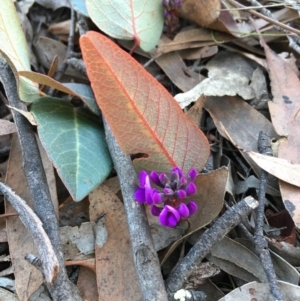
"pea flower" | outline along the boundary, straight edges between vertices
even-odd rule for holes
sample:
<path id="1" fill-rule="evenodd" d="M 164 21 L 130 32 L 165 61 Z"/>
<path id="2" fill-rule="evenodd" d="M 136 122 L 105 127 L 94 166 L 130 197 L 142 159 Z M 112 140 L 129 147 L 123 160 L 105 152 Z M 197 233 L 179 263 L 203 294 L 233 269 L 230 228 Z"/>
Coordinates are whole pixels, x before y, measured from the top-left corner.
<path id="1" fill-rule="evenodd" d="M 163 7 L 165 8 L 165 14 L 164 12 L 165 18 L 164 23 L 167 29 L 167 31 L 168 35 L 169 35 L 179 27 L 178 11 L 180 7 L 181 9 L 182 4 L 181 0 L 162 0 Z"/>
<path id="2" fill-rule="evenodd" d="M 184 202 L 185 198 L 195 194 L 198 191 L 194 181 L 197 175 L 196 169 L 191 169 L 185 178 L 181 170 L 178 166 L 171 169 L 169 178 L 165 173 L 159 173 L 153 171 L 148 175 L 146 171 L 141 171 L 139 176 L 140 186 L 135 192 L 135 198 L 137 202 L 146 204 L 151 206 L 151 212 L 154 216 L 158 216 L 158 219 L 161 224 L 168 227 L 175 227 L 181 219 L 186 219 L 197 211 L 197 205 L 194 201 Z M 156 186 L 152 187 L 151 181 Z"/>

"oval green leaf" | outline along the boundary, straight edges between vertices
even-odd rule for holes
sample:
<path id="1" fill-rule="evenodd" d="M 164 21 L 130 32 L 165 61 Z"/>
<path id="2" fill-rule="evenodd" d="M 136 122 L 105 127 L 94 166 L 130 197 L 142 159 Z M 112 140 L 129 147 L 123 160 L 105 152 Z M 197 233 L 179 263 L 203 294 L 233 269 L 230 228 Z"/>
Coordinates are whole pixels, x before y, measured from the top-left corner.
<path id="1" fill-rule="evenodd" d="M 56 168 L 59 175 L 75 201 L 80 201 L 97 186 L 103 182 L 111 171 L 112 163 L 106 143 L 103 129 L 96 117 L 89 110 L 82 108 L 74 108 L 69 102 L 56 98 L 48 97 L 44 97 L 33 103 L 31 110 L 38 124 L 38 132 L 42 143 L 47 152 L 50 159 Z"/>
<path id="2" fill-rule="evenodd" d="M 127 1 L 111 0 L 86 0 L 86 6 L 90 17 L 97 26 L 100 29 L 111 37 L 119 39 L 130 40 L 134 39 L 137 45 L 147 52 L 153 49 L 157 44 L 162 32 L 164 19 L 162 3 L 162 0 L 143 0 L 135 1 L 131 0 Z"/>

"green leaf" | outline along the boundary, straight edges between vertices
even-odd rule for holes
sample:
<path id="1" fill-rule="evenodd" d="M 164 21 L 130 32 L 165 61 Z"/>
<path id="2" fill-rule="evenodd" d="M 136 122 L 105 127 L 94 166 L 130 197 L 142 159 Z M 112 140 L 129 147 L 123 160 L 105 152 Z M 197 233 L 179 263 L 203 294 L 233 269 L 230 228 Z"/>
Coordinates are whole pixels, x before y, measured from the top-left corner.
<path id="1" fill-rule="evenodd" d="M 21 27 L 19 19 L 16 11 L 14 5 L 13 1 L 9 0 L 10 1 L 0 1 L 0 51 L 2 55 L 6 58 L 12 69 L 18 82 L 18 86 L 20 99 L 24 101 L 31 102 L 35 98 L 40 96 L 39 91 L 37 85 L 30 80 L 23 78 L 18 77 L 17 71 L 27 70 L 31 70 L 29 57 L 26 39 Z"/>
<path id="2" fill-rule="evenodd" d="M 112 163 L 106 143 L 103 129 L 98 120 L 89 110 L 82 108 L 75 108 L 68 102 L 57 98 L 47 97 L 42 97 L 31 106 L 31 112 L 34 116 L 38 124 L 38 132 L 42 143 L 47 152 L 50 159 L 56 168 L 59 175 L 75 201 L 78 201 L 82 199 L 97 186 L 103 182 L 111 171 Z"/>
<path id="3" fill-rule="evenodd" d="M 143 50 L 148 52 L 154 48 L 158 42 L 162 32 L 164 19 L 162 3 L 162 0 L 142 0 L 136 1 L 130 0 L 126 1 L 114 0 L 86 0 L 86 6 L 91 19 L 101 30 L 112 37 L 119 39 L 130 40 L 134 39 Z"/>
<path id="4" fill-rule="evenodd" d="M 70 0 L 70 2 L 74 10 L 83 15 L 87 17 L 89 17 L 88 10 L 87 12 L 85 1 L 81 0 Z"/>

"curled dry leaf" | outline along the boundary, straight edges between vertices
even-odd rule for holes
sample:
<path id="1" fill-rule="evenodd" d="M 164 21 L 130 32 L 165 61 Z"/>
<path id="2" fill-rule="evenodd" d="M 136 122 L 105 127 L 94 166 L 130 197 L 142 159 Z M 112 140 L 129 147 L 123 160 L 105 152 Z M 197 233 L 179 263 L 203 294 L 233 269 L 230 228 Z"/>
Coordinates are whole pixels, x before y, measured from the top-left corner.
<path id="1" fill-rule="evenodd" d="M 175 96 L 175 98 L 182 108 L 197 100 L 201 95 L 210 96 L 234 96 L 238 95 L 247 100 L 255 98 L 254 88 L 249 83 L 252 77 L 254 70 L 253 66 L 247 59 L 240 55 L 224 52 L 220 52 L 211 60 L 209 62 L 205 67 L 209 72 L 208 77 L 200 82 L 199 84 L 189 91 L 185 93 L 180 93 Z"/>

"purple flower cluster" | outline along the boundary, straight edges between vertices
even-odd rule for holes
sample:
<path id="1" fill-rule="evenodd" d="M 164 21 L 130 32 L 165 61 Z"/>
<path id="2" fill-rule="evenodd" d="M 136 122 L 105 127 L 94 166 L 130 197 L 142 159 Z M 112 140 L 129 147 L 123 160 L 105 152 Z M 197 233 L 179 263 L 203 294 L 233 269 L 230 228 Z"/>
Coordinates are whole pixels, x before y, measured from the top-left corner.
<path id="1" fill-rule="evenodd" d="M 186 219 L 197 211 L 197 205 L 194 201 L 190 201 L 185 205 L 184 200 L 185 198 L 195 194 L 197 190 L 196 186 L 193 181 L 194 181 L 197 175 L 196 169 L 191 169 L 185 179 L 181 169 L 178 167 L 173 167 L 170 173 L 170 177 L 167 177 L 165 173 L 159 173 L 152 171 L 149 176 L 146 171 L 141 171 L 139 176 L 140 186 L 135 192 L 135 199 L 140 203 L 144 203 L 151 206 L 151 213 L 159 218 L 159 222 L 163 225 L 169 227 L 175 227 L 181 218 Z M 151 182 L 155 184 L 157 188 L 152 187 Z"/>
<path id="2" fill-rule="evenodd" d="M 182 4 L 181 0 L 162 0 L 163 7 L 165 8 L 165 18 L 164 22 L 167 29 L 168 34 L 170 34 L 179 27 L 178 10 L 180 7 L 181 9 Z"/>

